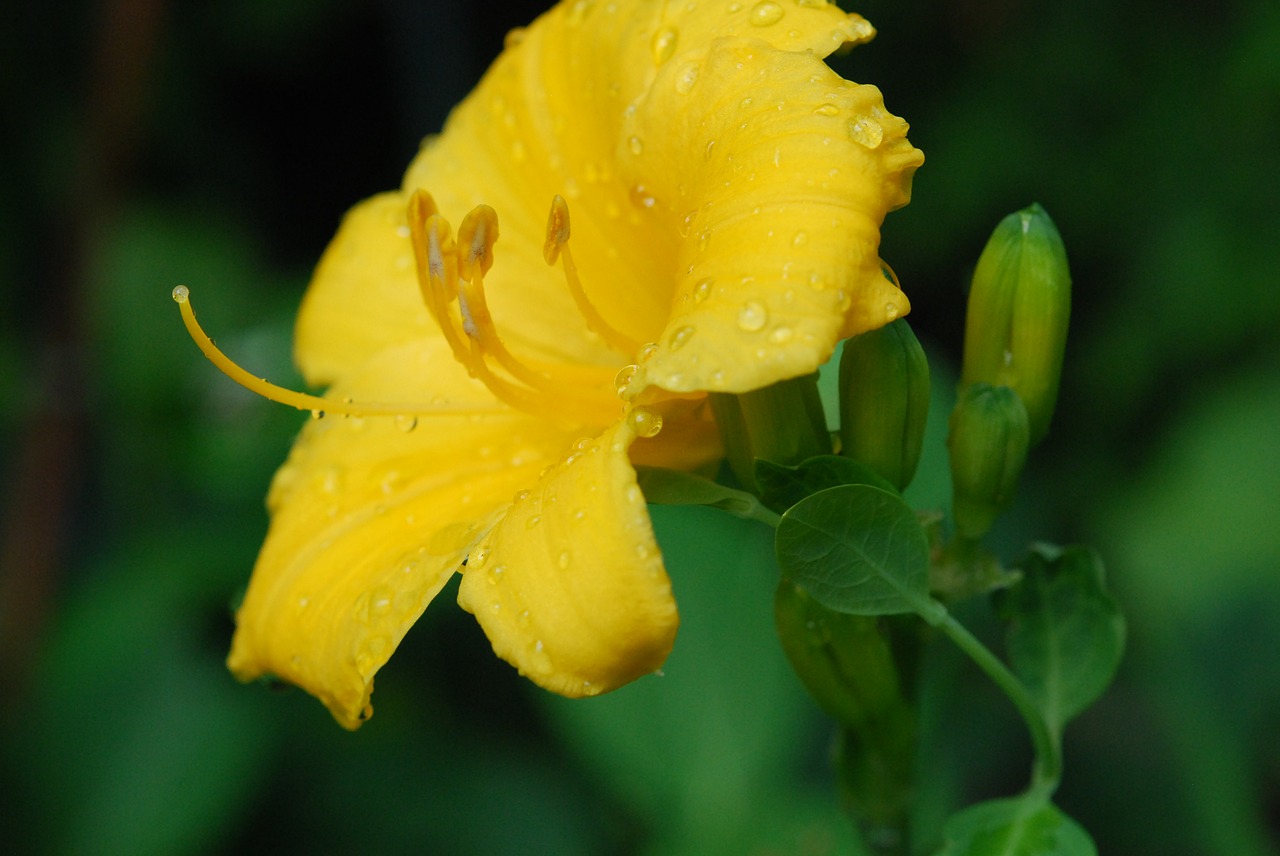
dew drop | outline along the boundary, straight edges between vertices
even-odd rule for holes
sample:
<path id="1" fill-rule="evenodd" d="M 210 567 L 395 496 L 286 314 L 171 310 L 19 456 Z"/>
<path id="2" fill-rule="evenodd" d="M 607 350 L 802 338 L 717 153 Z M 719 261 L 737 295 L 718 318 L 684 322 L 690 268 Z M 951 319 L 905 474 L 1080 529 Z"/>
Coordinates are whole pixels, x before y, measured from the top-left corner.
<path id="1" fill-rule="evenodd" d="M 710 160 L 713 150 L 716 144 L 716 139 L 710 139 L 706 144 L 704 150 L 704 159 Z"/>
<path id="2" fill-rule="evenodd" d="M 638 363 L 644 363 L 651 359 L 658 352 L 658 343 L 650 342 L 641 346 L 638 352 L 637 359 Z"/>
<path id="3" fill-rule="evenodd" d="M 661 415 L 645 408 L 633 408 L 627 416 L 628 426 L 635 432 L 637 436 L 647 438 L 655 436 L 660 432 L 663 426 L 663 419 Z"/>
<path id="4" fill-rule="evenodd" d="M 519 626 L 523 627 L 527 627 L 530 620 L 529 611 L 526 609 L 520 612 L 517 618 Z"/>
<path id="5" fill-rule="evenodd" d="M 628 148 L 633 155 L 639 155 L 643 153 L 644 148 L 644 144 L 641 138 L 633 135 L 628 140 Z"/>
<path id="6" fill-rule="evenodd" d="M 315 420 L 323 419 L 325 416 L 325 411 L 317 409 L 311 409 L 310 414 L 312 419 Z"/>
<path id="7" fill-rule="evenodd" d="M 828 4 L 828 0 L 796 0 L 798 6 L 809 8 L 825 8 Z"/>
<path id="8" fill-rule="evenodd" d="M 526 527 L 529 529 L 534 529 L 541 523 L 541 515 L 533 515 L 526 520 Z"/>
<path id="9" fill-rule="evenodd" d="M 678 94 L 689 94 L 696 85 L 700 74 L 700 67 L 696 64 L 690 64 L 683 67 L 677 75 L 674 86 Z"/>
<path id="10" fill-rule="evenodd" d="M 746 110 L 750 108 L 753 103 L 753 97 L 748 96 L 741 99 L 739 103 L 739 109 Z"/>
<path id="11" fill-rule="evenodd" d="M 737 322 L 740 329 L 747 332 L 753 332 L 761 330 L 766 324 L 768 316 L 767 311 L 763 305 L 755 301 L 749 301 L 739 311 Z"/>
<path id="12" fill-rule="evenodd" d="M 892 321 L 898 317 L 898 308 L 896 304 L 892 303 L 886 303 L 885 308 L 885 312 L 886 318 L 890 321 Z"/>
<path id="13" fill-rule="evenodd" d="M 674 53 L 679 33 L 673 28 L 667 27 L 658 31 L 654 36 L 651 42 L 652 53 L 655 64 L 661 64 L 668 60 Z"/>
<path id="14" fill-rule="evenodd" d="M 634 206 L 650 209 L 654 208 L 656 204 L 656 199 L 648 190 L 646 186 L 641 184 L 637 184 L 632 187 L 630 191 L 630 199 Z"/>
<path id="15" fill-rule="evenodd" d="M 839 109 L 835 104 L 825 103 L 820 105 L 813 110 L 813 113 L 825 116 L 835 116 L 839 114 Z"/>
<path id="16" fill-rule="evenodd" d="M 417 427 L 418 419 L 416 416 L 408 415 L 397 415 L 394 419 L 397 428 L 404 433 L 410 433 Z"/>
<path id="17" fill-rule="evenodd" d="M 674 330 L 669 339 L 669 347 L 672 351 L 676 351 L 684 347 L 695 334 L 696 330 L 693 326 L 685 325 Z"/>
<path id="18" fill-rule="evenodd" d="M 793 331 L 790 327 L 780 326 L 773 329 L 769 336 L 769 341 L 774 344 L 784 344 L 790 341 L 794 335 Z"/>
<path id="19" fill-rule="evenodd" d="M 513 497 L 513 504 L 518 504 L 528 499 L 530 495 L 530 491 L 526 489 L 523 489 L 516 492 Z"/>
<path id="20" fill-rule="evenodd" d="M 189 298 L 189 290 L 187 286 L 183 285 L 178 285 L 172 291 L 172 299 L 179 304 L 184 304 L 188 302 Z"/>
<path id="21" fill-rule="evenodd" d="M 569 551 L 561 551 L 558 556 L 557 561 L 558 567 L 562 570 L 567 569 L 571 563 L 571 555 Z"/>
<path id="22" fill-rule="evenodd" d="M 713 282 L 712 278 L 705 278 L 698 281 L 695 285 L 693 291 L 693 298 L 696 303 L 701 303 L 706 301 L 710 295 Z"/>
<path id="23" fill-rule="evenodd" d="M 803 231 L 798 231 L 794 236 L 792 240 L 793 247 L 800 247 L 807 243 L 808 239 L 807 233 Z"/>
<path id="24" fill-rule="evenodd" d="M 697 210 L 691 210 L 682 217 L 678 230 L 681 237 L 687 237 L 692 229 L 692 225 L 697 216 Z"/>
<path id="25" fill-rule="evenodd" d="M 883 129 L 876 120 L 869 117 L 850 121 L 848 127 L 849 136 L 856 142 L 869 149 L 875 149 L 880 145 L 883 139 Z"/>
<path id="26" fill-rule="evenodd" d="M 758 27 L 768 26 L 778 22 L 784 17 L 784 10 L 780 5 L 770 0 L 764 0 L 755 5 L 750 12 L 749 19 L 751 24 Z"/>
<path id="27" fill-rule="evenodd" d="M 480 567 L 484 565 L 489 555 L 489 550 L 486 548 L 481 548 L 469 556 L 467 564 L 468 568 Z"/>
<path id="28" fill-rule="evenodd" d="M 619 397 L 624 397 L 627 390 L 639 369 L 638 365 L 633 364 L 625 366 L 619 370 L 614 379 L 614 383 L 616 391 Z"/>
<path id="29" fill-rule="evenodd" d="M 500 564 L 493 567 L 489 572 L 487 576 L 488 582 L 492 585 L 497 585 L 501 580 L 505 571 L 505 566 Z"/>

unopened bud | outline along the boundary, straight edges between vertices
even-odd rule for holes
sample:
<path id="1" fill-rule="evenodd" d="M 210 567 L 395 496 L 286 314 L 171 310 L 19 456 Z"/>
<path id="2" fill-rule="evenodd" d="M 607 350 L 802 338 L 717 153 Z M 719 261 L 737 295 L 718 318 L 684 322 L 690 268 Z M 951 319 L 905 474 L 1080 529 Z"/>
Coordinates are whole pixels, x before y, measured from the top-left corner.
<path id="1" fill-rule="evenodd" d="M 856 336 L 845 343 L 840 363 L 840 422 L 841 454 L 868 466 L 900 490 L 904 489 L 913 477 L 920 457 L 930 396 L 929 369 L 923 349 L 905 319 L 899 319 L 879 329 Z"/>
<path id="2" fill-rule="evenodd" d="M 1069 319 L 1071 282 L 1065 250 L 1059 231 L 1043 208 L 1037 204 L 1004 218 L 996 228 L 977 262 L 968 301 L 961 385 L 978 383 L 1006 386 L 1016 391 L 1027 409 L 1032 444 L 1046 435 L 1056 401 Z"/>
<path id="3" fill-rule="evenodd" d="M 802 589 L 787 579 L 782 579 L 775 595 L 775 621 L 782 647 L 796 672 L 816 702 L 845 728 L 858 730 L 873 722 L 888 718 L 902 706 L 898 673 L 888 641 L 873 617 L 837 613 L 821 605 Z"/>
<path id="4" fill-rule="evenodd" d="M 953 512 L 959 535 L 975 540 L 985 534 L 1012 499 L 1027 456 L 1030 443 L 1028 414 L 1020 396 L 1008 387 L 994 387 L 984 383 L 976 383 L 963 391 L 951 417 L 948 441 L 953 484 Z"/>

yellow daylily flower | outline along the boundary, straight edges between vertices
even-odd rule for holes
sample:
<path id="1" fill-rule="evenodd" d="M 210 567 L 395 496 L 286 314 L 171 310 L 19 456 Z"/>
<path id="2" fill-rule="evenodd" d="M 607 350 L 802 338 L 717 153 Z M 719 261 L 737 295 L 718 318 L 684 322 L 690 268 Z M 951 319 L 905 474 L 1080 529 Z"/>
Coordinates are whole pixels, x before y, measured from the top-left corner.
<path id="1" fill-rule="evenodd" d="M 881 272 L 878 229 L 886 212 L 909 201 L 911 175 L 924 158 L 905 138 L 906 123 L 886 112 L 878 89 L 842 80 L 821 61 L 836 48 L 869 40 L 875 32 L 865 20 L 819 0 L 744 2 L 564 1 L 508 40 L 506 50 L 409 167 L 400 190 L 374 197 L 351 210 L 318 266 L 297 321 L 295 357 L 308 383 L 327 387 L 328 417 L 308 422 L 270 488 L 271 525 L 238 616 L 228 666 L 243 681 L 271 673 L 319 697 L 342 725 L 352 729 L 369 716 L 374 676 L 449 577 L 463 570 L 458 602 L 475 615 L 499 655 L 544 688 L 572 697 L 606 692 L 660 667 L 673 645 L 679 616 L 632 465 L 642 463 L 690 470 L 714 463 L 722 450 L 705 402 L 706 391 L 744 392 L 816 370 L 842 338 L 881 326 L 908 311 L 907 299 Z"/>

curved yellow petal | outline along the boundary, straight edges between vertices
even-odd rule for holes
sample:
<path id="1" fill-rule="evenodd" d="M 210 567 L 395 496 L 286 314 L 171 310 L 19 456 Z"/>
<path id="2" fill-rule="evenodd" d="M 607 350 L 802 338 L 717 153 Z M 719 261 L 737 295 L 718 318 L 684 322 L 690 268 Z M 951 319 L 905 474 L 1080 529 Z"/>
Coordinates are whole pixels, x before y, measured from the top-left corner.
<path id="1" fill-rule="evenodd" d="M 642 380 L 676 392 L 700 389 L 742 392 L 817 369 L 841 338 L 883 325 L 909 310 L 907 298 L 881 271 L 878 230 L 886 212 L 908 201 L 911 176 L 923 156 L 905 140 L 906 123 L 886 112 L 878 89 L 842 80 L 812 54 L 779 51 L 757 40 L 723 39 L 689 62 L 699 73 L 689 86 L 678 67 L 658 77 L 623 131 L 647 141 L 641 152 L 623 158 L 626 170 L 647 177 L 654 202 L 684 224 L 689 234 L 677 247 L 674 269 L 679 272 L 671 313 L 652 359 L 644 364 Z"/>
<path id="2" fill-rule="evenodd" d="M 422 416 L 415 420 L 387 417 L 346 418 L 332 415 L 308 423 L 274 481 L 268 498 L 271 526 L 240 609 L 228 665 L 242 681 L 269 674 L 298 685 L 322 700 L 341 724 L 352 729 L 369 715 L 373 677 L 476 542 L 496 521 L 517 490 L 535 482 L 539 472 L 555 459 L 575 435 L 515 412 L 492 412 L 493 400 L 482 386 L 464 375 L 439 339 L 427 339 L 385 350 L 331 392 L 330 397 L 475 404 L 484 409 L 474 415 Z"/>
<path id="3" fill-rule="evenodd" d="M 406 216 L 407 201 L 398 193 L 385 193 L 364 201 L 349 211 L 319 262 L 299 312 L 295 332 L 294 358 L 308 383 L 324 387 L 344 378 L 387 347 L 440 335 L 419 294 Z"/>
<path id="4" fill-rule="evenodd" d="M 675 602 L 627 451 L 637 436 L 625 419 L 598 437 L 583 440 L 512 507 L 472 554 L 460 587 L 459 604 L 475 614 L 498 654 L 540 686 L 573 698 L 609 691 L 659 668 L 673 646 L 678 620 Z"/>

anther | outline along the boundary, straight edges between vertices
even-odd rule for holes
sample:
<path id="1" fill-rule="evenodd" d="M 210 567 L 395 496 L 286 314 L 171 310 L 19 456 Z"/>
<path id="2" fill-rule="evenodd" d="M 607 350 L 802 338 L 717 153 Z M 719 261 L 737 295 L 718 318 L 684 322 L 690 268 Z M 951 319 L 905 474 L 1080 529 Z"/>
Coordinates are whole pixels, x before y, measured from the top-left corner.
<path id="1" fill-rule="evenodd" d="M 460 254 L 459 265 L 459 275 L 463 280 L 471 281 L 475 274 L 475 269 L 478 262 L 481 276 L 487 274 L 493 263 L 492 249 L 498 238 L 499 231 L 496 212 L 489 205 L 478 205 L 465 216 L 459 228 L 458 237 L 459 244 L 467 249 L 466 254 Z"/>
<path id="2" fill-rule="evenodd" d="M 558 259 L 561 247 L 568 242 L 570 235 L 570 224 L 568 206 L 562 196 L 556 195 L 553 200 L 547 223 L 543 252 L 546 264 L 553 266 Z"/>

